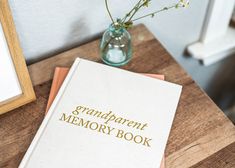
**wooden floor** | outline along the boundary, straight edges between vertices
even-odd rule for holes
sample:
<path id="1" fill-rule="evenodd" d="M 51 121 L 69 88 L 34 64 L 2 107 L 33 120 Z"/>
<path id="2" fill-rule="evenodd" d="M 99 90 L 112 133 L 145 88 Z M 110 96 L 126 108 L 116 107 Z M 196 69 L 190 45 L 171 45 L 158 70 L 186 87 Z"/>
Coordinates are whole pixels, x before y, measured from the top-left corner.
<path id="1" fill-rule="evenodd" d="M 165 154 L 166 156 L 166 168 L 182 168 L 186 167 L 203 168 L 235 168 L 235 127 L 227 118 L 223 113 L 197 85 L 191 78 L 166 51 L 148 30 L 142 24 L 130 30 L 133 38 L 134 55 L 132 60 L 128 65 L 122 68 L 136 72 L 140 72 L 164 74 L 166 76 L 166 80 L 183 85 L 183 90 L 168 142 Z M 34 86 L 37 97 L 36 101 L 22 107 L 0 116 L 0 167 L 14 168 L 18 166 L 22 158 L 44 117 L 47 101 L 54 70 L 55 66 L 70 66 L 76 57 L 80 57 L 95 61 L 101 62 L 99 57 L 98 50 L 99 40 L 97 40 L 76 48 L 29 66 L 30 73 Z"/>

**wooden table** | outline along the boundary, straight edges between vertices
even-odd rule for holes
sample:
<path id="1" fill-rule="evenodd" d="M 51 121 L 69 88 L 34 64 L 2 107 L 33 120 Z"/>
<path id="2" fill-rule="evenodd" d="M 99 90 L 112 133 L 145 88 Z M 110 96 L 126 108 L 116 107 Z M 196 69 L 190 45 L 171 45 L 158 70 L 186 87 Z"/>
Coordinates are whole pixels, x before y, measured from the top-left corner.
<path id="1" fill-rule="evenodd" d="M 230 167 L 235 167 L 235 127 L 227 118 L 223 113 L 201 89 L 197 85 L 191 78 L 167 52 L 148 30 L 143 24 L 135 27 L 130 31 L 133 38 L 134 55 L 132 61 L 127 65 L 122 68 L 136 72 L 140 72 L 164 74 L 167 78 L 165 80 L 183 85 L 183 91 L 174 121 L 165 154 L 166 156 L 166 164 L 167 168 L 202 167 L 209 168 L 207 167 L 216 168 L 221 167 L 225 168 Z M 54 70 L 55 66 L 71 66 L 74 60 L 77 56 L 91 60 L 101 62 L 99 57 L 98 50 L 99 39 L 57 55 L 29 66 L 29 70 L 37 97 L 36 101 L 10 112 L 0 116 L 0 168 L 5 167 L 14 168 L 18 166 L 23 156 L 43 119 Z"/>

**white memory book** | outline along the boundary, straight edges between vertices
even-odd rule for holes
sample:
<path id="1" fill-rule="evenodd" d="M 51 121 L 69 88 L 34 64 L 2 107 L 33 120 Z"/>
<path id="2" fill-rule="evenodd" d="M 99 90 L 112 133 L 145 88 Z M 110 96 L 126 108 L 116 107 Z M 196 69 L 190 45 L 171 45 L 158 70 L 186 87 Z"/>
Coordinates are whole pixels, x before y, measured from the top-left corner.
<path id="1" fill-rule="evenodd" d="M 19 167 L 24 168 L 63 168 L 67 167 L 72 168 L 158 168 L 162 158 L 178 103 L 180 96 L 182 87 L 179 85 L 155 79 L 131 72 L 78 58 L 77 58 L 72 67 L 53 103 L 24 157 Z"/>

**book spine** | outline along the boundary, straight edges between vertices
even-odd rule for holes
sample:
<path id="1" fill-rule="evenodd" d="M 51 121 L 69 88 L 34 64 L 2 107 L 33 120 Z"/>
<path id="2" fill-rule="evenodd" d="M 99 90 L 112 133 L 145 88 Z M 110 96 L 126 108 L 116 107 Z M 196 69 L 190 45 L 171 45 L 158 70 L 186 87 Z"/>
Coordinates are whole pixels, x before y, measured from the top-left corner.
<path id="1" fill-rule="evenodd" d="M 21 162 L 19 166 L 19 168 L 26 168 L 29 160 L 35 149 L 37 145 L 37 144 L 45 130 L 47 125 L 50 120 L 52 115 L 53 115 L 54 111 L 54 110 L 59 102 L 62 94 L 63 94 L 66 89 L 66 88 L 70 81 L 81 60 L 80 58 L 76 58 L 76 59 L 70 70 L 57 95 L 48 112 L 48 113 L 44 119 L 35 136 Z"/>

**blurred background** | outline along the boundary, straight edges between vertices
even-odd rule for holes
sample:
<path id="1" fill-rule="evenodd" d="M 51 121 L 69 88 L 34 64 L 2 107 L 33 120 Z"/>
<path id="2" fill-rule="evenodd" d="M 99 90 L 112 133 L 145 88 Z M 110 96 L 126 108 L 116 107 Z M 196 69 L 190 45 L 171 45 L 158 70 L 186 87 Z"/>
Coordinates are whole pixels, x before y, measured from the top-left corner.
<path id="1" fill-rule="evenodd" d="M 137 23 L 144 23 L 154 35 L 178 62 L 192 77 L 198 84 L 229 117 L 235 123 L 235 54 L 233 54 L 235 50 L 235 34 L 233 26 L 235 22 L 234 11 L 234 0 L 228 0 L 224 1 L 218 0 L 190 0 L 190 5 L 188 8 L 171 10 L 160 14 L 152 18 L 146 18 Z M 32 0 L 28 1 L 22 0 L 9 0 L 15 24 L 27 63 L 30 64 L 66 50 L 82 44 L 100 36 L 103 31 L 108 27 L 110 21 L 105 9 L 104 0 Z M 109 0 L 110 8 L 114 16 L 118 18 L 126 13 L 137 0 L 130 0 L 126 1 L 118 0 Z M 177 2 L 177 0 L 152 0 L 149 7 L 144 13 L 153 11 L 168 6 Z"/>

